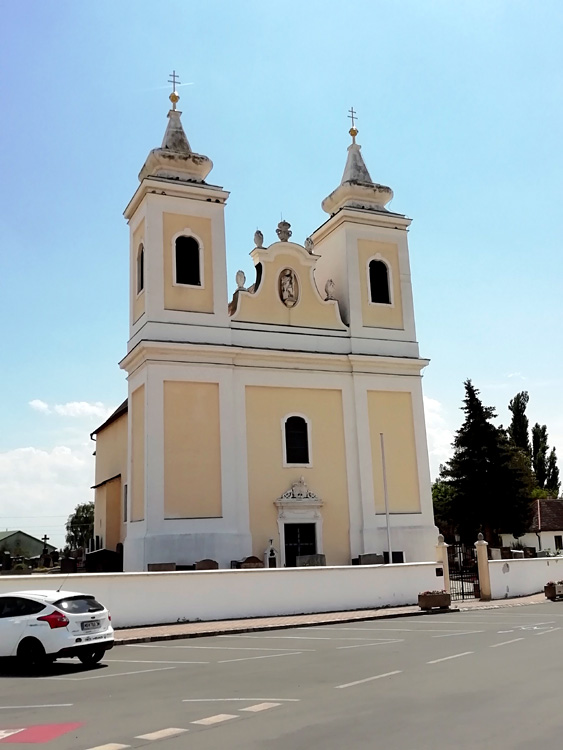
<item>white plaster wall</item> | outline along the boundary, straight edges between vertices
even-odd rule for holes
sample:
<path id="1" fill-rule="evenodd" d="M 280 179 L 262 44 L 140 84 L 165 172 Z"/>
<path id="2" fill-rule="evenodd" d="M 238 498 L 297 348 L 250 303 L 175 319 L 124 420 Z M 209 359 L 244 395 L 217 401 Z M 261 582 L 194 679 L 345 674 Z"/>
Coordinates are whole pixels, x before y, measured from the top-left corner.
<path id="1" fill-rule="evenodd" d="M 349 610 L 415 604 L 420 591 L 442 588 L 443 578 L 436 575 L 436 569 L 441 567 L 440 563 L 424 562 L 408 564 L 368 566 L 232 570 L 157 573 L 144 573 L 53 575 L 27 577 L 13 576 L 0 576 L 0 594 L 26 589 L 52 590 L 64 583 L 63 590 L 92 594 L 109 608 L 115 628 L 199 620 L 205 621 L 238 618 Z"/>
<path id="2" fill-rule="evenodd" d="M 563 579 L 563 557 L 551 557 L 553 558 L 520 559 L 489 561 L 492 599 L 498 599 L 528 595 L 540 592 L 548 581 L 554 581 Z"/>
<path id="3" fill-rule="evenodd" d="M 503 545 L 509 547 L 518 542 L 524 546 L 539 550 L 538 537 L 536 533 L 528 533 L 516 539 L 511 535 L 503 534 L 502 537 Z M 544 550 L 548 549 L 555 553 L 556 549 L 555 540 L 555 535 L 563 536 L 563 530 L 558 532 L 540 532 L 541 542 L 541 549 Z"/>

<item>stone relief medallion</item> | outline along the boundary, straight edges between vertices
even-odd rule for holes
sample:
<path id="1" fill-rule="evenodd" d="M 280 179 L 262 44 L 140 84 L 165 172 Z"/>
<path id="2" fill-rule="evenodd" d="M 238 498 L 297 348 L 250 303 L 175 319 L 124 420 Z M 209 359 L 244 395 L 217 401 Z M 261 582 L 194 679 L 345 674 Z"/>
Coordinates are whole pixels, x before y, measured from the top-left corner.
<path id="1" fill-rule="evenodd" d="M 297 304 L 299 296 L 299 289 L 297 277 L 294 271 L 286 267 L 280 274 L 279 279 L 279 291 L 280 299 L 286 307 L 291 308 Z"/>

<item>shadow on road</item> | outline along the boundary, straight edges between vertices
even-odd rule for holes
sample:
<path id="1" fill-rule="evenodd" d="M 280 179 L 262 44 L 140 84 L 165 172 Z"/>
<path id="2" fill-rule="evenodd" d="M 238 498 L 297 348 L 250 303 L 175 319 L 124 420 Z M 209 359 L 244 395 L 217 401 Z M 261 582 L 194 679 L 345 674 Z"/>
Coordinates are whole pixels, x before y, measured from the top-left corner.
<path id="1" fill-rule="evenodd" d="M 0 678 L 35 678 L 51 676 L 64 676 L 107 669 L 107 664 L 96 664 L 92 666 L 87 666 L 82 664 L 78 661 L 58 661 L 39 667 L 31 667 L 23 664 L 14 658 L 8 658 L 4 659 L 0 659 Z"/>

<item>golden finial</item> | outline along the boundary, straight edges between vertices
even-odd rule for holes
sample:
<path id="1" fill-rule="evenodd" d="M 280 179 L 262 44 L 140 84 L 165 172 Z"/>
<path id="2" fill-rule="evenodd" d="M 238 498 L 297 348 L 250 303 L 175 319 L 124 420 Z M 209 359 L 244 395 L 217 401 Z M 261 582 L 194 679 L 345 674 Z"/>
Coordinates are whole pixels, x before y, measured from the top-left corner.
<path id="1" fill-rule="evenodd" d="M 168 81 L 170 83 L 172 83 L 173 89 L 172 93 L 170 94 L 169 98 L 172 103 L 172 109 L 176 111 L 176 105 L 180 98 L 176 90 L 176 84 L 181 82 L 180 81 L 174 69 Z"/>
<path id="2" fill-rule="evenodd" d="M 355 126 L 355 120 L 357 120 L 357 114 L 352 106 L 349 111 L 351 113 L 347 116 L 352 120 L 352 126 L 349 131 L 349 133 L 352 137 L 352 142 L 355 143 L 355 139 L 358 133 L 358 130 Z"/>

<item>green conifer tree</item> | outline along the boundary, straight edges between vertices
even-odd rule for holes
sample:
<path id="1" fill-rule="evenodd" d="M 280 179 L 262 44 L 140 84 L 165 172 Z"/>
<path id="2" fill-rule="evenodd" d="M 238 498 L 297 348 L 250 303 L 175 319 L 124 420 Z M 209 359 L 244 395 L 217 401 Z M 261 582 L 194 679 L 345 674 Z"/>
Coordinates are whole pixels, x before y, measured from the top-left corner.
<path id="1" fill-rule="evenodd" d="M 514 445 L 519 448 L 527 455 L 531 457 L 531 447 L 529 437 L 529 421 L 526 415 L 526 408 L 529 401 L 529 395 L 527 391 L 522 391 L 515 396 L 509 403 L 509 409 L 512 414 L 512 419 L 508 429 L 509 436 Z"/>

